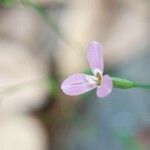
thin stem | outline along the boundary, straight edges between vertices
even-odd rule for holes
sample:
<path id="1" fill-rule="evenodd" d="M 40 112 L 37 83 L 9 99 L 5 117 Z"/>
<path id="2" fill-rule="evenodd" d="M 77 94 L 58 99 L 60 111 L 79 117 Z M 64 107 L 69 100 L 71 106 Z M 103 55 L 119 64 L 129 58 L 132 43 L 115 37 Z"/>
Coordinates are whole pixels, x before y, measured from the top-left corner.
<path id="1" fill-rule="evenodd" d="M 150 89 L 150 84 L 137 83 L 137 82 L 125 79 L 115 77 L 111 77 L 113 83 L 113 87 L 115 88 L 126 89 L 135 88 L 139 88 Z"/>
<path id="2" fill-rule="evenodd" d="M 30 0 L 18 0 L 22 5 L 28 8 L 29 8 L 35 12 L 40 16 L 41 16 L 44 22 L 47 23 L 47 24 L 61 40 L 62 41 L 71 49 L 74 53 L 76 55 L 77 52 L 79 56 L 80 55 L 82 54 L 81 52 L 84 48 L 82 44 L 83 43 L 75 42 L 77 43 L 73 42 L 72 44 L 72 40 L 67 36 L 65 32 L 53 17 L 48 11 L 48 10 L 44 8 L 44 7 L 37 3 Z M 77 49 L 81 49 L 81 51 L 73 51 Z"/>
<path id="3" fill-rule="evenodd" d="M 150 89 L 150 84 L 145 84 L 135 83 L 135 87 L 138 88 Z"/>

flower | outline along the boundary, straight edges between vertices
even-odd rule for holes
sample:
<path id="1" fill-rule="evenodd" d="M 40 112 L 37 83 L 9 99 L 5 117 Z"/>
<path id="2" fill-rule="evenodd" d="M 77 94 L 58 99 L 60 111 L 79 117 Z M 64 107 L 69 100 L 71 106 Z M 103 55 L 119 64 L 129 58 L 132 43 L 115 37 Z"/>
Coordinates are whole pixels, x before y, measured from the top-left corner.
<path id="1" fill-rule="evenodd" d="M 63 82 L 61 86 L 61 88 L 65 94 L 72 96 L 74 96 L 82 94 L 91 90 L 97 88 L 97 92 L 96 92 L 98 97 L 104 97 L 108 95 L 112 90 L 112 80 L 110 76 L 106 74 L 107 75 L 103 75 L 104 64 L 103 59 L 103 52 L 102 47 L 99 42 L 94 41 L 90 43 L 87 50 L 87 58 L 91 69 L 93 73 L 93 75 L 90 75 L 82 73 L 77 73 L 70 76 L 65 80 Z"/>

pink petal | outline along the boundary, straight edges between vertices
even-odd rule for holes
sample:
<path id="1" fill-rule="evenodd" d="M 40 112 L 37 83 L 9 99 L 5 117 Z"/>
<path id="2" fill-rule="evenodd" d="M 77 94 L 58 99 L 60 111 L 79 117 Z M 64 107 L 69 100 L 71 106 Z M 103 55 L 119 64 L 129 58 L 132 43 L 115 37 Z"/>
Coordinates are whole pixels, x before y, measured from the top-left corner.
<path id="1" fill-rule="evenodd" d="M 88 47 L 87 56 L 87 58 L 89 62 L 91 68 L 94 74 L 96 73 L 96 70 L 100 70 L 101 74 L 103 74 L 104 63 L 103 62 L 103 54 L 102 47 L 98 42 L 94 41 L 90 43 Z"/>
<path id="2" fill-rule="evenodd" d="M 97 85 L 93 85 L 89 83 L 86 79 L 86 77 L 87 75 L 80 73 L 76 73 L 78 74 L 74 74 L 70 76 L 65 80 L 63 82 L 61 86 L 61 88 L 65 94 L 73 96 L 82 94 L 91 90 L 97 87 L 95 86 Z"/>
<path id="3" fill-rule="evenodd" d="M 104 97 L 108 95 L 108 93 L 109 95 L 112 90 L 112 81 L 110 76 L 106 75 L 104 75 L 103 78 L 101 85 L 97 88 L 97 96 L 100 97 Z"/>

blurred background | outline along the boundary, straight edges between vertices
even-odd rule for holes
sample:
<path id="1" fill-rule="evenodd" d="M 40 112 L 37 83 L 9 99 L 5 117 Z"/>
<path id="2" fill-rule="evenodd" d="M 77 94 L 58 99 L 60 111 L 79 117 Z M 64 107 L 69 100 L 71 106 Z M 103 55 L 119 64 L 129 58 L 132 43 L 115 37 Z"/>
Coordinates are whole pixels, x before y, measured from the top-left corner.
<path id="1" fill-rule="evenodd" d="M 100 42 L 104 48 L 105 66 L 105 72 L 113 76 L 125 78 L 143 83 L 150 83 L 150 31 L 149 27 L 150 23 L 149 19 L 150 15 L 149 11 L 150 7 L 149 0 L 15 0 L 0 0 L 0 150 L 92 150 L 150 150 L 150 91 L 142 89 L 134 89 L 126 90 L 114 89 L 110 96 L 102 99 L 97 98 L 94 91 L 78 97 L 70 97 L 65 95 L 60 88 L 61 82 L 72 73 L 83 72 L 89 68 L 86 58 L 86 49 L 89 42 L 95 40 Z"/>

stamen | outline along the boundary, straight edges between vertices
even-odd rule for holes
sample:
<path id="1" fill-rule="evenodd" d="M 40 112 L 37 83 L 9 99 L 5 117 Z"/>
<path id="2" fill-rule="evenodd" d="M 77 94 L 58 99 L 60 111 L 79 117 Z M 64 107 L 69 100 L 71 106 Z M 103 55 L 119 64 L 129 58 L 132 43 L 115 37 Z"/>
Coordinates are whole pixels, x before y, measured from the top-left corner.
<path id="1" fill-rule="evenodd" d="M 101 75 L 99 76 L 102 76 L 102 73 L 100 69 L 96 68 L 95 70 L 94 68 L 94 75 L 96 76 L 97 73 Z"/>
<path id="2" fill-rule="evenodd" d="M 99 72 L 98 72 L 97 71 L 96 76 L 101 82 L 102 76 Z"/>
<path id="3" fill-rule="evenodd" d="M 102 79 L 102 74 L 100 70 L 101 69 L 96 68 L 94 71 L 95 78 L 97 78 L 96 81 L 96 83 L 98 86 L 101 85 Z"/>
<path id="4" fill-rule="evenodd" d="M 101 79 L 97 78 L 96 84 L 97 82 L 97 86 L 101 85 Z"/>

